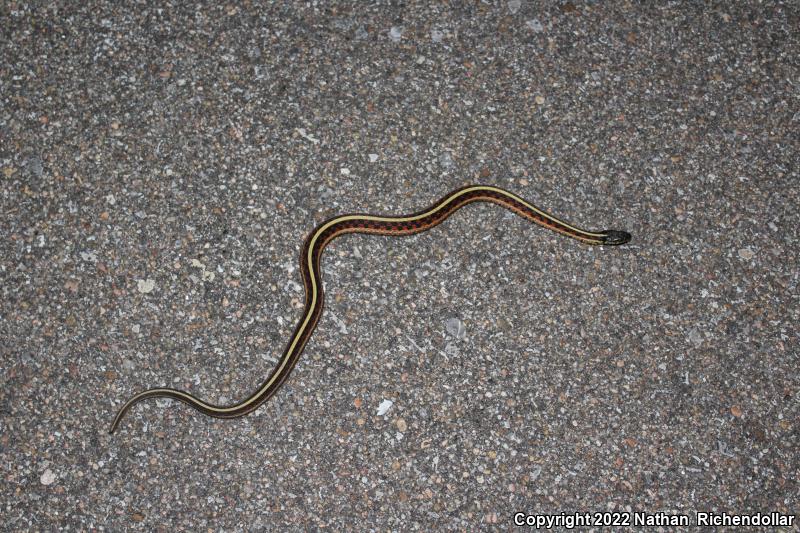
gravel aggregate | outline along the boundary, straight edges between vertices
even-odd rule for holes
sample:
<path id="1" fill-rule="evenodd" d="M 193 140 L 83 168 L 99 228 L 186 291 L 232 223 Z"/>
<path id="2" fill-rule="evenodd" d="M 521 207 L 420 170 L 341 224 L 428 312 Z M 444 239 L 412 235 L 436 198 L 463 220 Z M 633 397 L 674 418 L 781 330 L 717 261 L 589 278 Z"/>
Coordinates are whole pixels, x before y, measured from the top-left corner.
<path id="1" fill-rule="evenodd" d="M 800 11 L 795 1 L 721 2 L 471 1 L 467 2 L 5 2 L 0 5 L 0 468 L 0 529 L 11 531 L 470 531 L 514 529 L 513 515 L 610 511 L 683 513 L 797 513 L 800 499 L 799 248 Z M 537 227 L 493 205 L 470 205 L 432 231 L 403 239 L 347 235 L 331 243 L 323 260 L 327 309 L 289 381 L 269 403 L 242 420 L 215 420 L 166 399 L 139 404 L 112 436 L 107 431 L 115 412 L 130 395 L 150 386 L 180 387 L 212 402 L 237 402 L 259 385 L 279 357 L 303 307 L 298 255 L 305 235 L 324 218 L 343 212 L 406 213 L 421 209 L 453 189 L 471 182 L 495 184 L 583 227 L 627 229 L 634 237 L 626 247 L 590 247 Z"/>

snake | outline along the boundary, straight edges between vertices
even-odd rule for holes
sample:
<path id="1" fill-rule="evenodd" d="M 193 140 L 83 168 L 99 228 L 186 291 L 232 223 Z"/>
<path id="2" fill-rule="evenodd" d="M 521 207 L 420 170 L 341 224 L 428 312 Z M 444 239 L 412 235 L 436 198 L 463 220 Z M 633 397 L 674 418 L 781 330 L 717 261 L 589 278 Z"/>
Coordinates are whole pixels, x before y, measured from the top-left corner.
<path id="1" fill-rule="evenodd" d="M 426 209 L 413 214 L 397 216 L 385 216 L 369 214 L 345 214 L 332 217 L 317 225 L 307 237 L 301 250 L 300 267 L 305 293 L 305 303 L 303 313 L 292 334 L 281 357 L 264 382 L 247 398 L 237 403 L 221 406 L 208 403 L 187 392 L 171 388 L 153 388 L 134 395 L 120 408 L 111 425 L 110 433 L 114 432 L 127 412 L 137 403 L 151 398 L 170 398 L 184 403 L 208 416 L 225 419 L 241 417 L 254 411 L 276 394 L 292 372 L 323 313 L 324 295 L 320 264 L 324 249 L 336 237 L 350 233 L 390 236 L 407 236 L 426 231 L 442 223 L 460 208 L 475 202 L 487 202 L 499 205 L 536 224 L 590 245 L 624 245 L 632 239 L 628 232 L 619 230 L 587 231 L 547 213 L 513 193 L 495 186 L 475 184 L 462 187 L 451 192 Z"/>

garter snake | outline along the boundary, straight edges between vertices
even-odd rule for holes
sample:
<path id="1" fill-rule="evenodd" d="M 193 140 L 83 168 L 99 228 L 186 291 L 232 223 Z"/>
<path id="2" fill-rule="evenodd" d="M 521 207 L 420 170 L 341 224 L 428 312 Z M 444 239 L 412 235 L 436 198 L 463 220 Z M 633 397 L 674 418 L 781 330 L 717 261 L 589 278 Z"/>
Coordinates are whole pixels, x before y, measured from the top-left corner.
<path id="1" fill-rule="evenodd" d="M 126 412 L 135 404 L 145 399 L 163 397 L 182 401 L 204 414 L 220 418 L 235 418 L 251 413 L 276 393 L 294 368 L 323 311 L 323 291 L 320 261 L 325 246 L 337 236 L 348 233 L 402 236 L 423 232 L 440 224 L 461 207 L 474 202 L 491 202 L 506 208 L 532 222 L 588 244 L 597 245 L 620 245 L 629 242 L 631 237 L 627 232 L 614 230 L 586 231 L 544 212 L 515 194 L 494 186 L 470 185 L 453 191 L 428 208 L 415 214 L 400 216 L 381 216 L 366 214 L 346 214 L 331 218 L 318 225 L 306 239 L 301 252 L 300 266 L 305 289 L 305 304 L 303 313 L 279 361 L 269 376 L 257 390 L 241 402 L 225 406 L 219 406 L 208 403 L 186 392 L 169 388 L 154 388 L 141 392 L 130 399 L 121 407 L 113 421 L 110 432 L 114 432 Z"/>

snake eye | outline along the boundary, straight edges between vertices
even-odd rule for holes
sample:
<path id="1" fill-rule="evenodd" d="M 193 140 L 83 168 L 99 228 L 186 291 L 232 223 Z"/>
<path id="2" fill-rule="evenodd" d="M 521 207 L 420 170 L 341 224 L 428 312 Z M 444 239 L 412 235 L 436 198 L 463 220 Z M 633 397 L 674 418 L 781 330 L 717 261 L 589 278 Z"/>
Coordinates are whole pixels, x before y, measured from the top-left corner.
<path id="1" fill-rule="evenodd" d="M 628 243 L 632 238 L 630 233 L 624 231 L 614 230 L 608 230 L 604 232 L 605 234 L 603 244 L 608 245 L 620 245 Z"/>

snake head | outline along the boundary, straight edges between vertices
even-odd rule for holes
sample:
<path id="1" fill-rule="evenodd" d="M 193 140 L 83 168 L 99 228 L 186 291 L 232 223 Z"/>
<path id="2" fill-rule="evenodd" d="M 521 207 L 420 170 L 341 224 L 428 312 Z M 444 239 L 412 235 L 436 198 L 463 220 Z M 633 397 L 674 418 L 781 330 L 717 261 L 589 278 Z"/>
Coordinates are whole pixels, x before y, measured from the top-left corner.
<path id="1" fill-rule="evenodd" d="M 604 235 L 603 245 L 621 245 L 630 242 L 631 238 L 631 234 L 627 232 L 623 231 L 615 230 L 605 230 Z"/>

